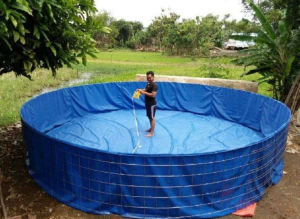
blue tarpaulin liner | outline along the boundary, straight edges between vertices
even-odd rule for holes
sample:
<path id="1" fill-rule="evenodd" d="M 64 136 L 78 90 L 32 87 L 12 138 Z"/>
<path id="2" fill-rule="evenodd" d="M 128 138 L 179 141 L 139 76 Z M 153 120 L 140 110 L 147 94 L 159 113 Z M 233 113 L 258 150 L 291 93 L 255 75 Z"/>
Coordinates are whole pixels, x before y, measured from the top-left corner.
<path id="1" fill-rule="evenodd" d="M 208 218 L 226 215 L 260 200 L 266 188 L 278 182 L 282 176 L 283 156 L 291 113 L 288 108 L 280 102 L 257 94 L 225 88 L 200 85 L 162 82 L 158 84 L 156 126 L 154 138 L 145 138 L 143 130 L 149 128 L 149 122 L 145 114 L 143 99 L 135 101 L 139 128 L 141 132 L 140 147 L 133 153 L 137 140 L 132 108 L 132 94 L 136 89 L 145 87 L 145 82 L 126 82 L 89 85 L 63 89 L 36 97 L 24 104 L 21 110 L 21 115 L 27 148 L 27 166 L 32 177 L 45 191 L 62 202 L 86 212 L 98 214 L 115 214 L 137 218 L 185 218 L 189 217 Z"/>
<path id="2" fill-rule="evenodd" d="M 155 138 L 148 139 L 145 131 L 141 131 L 140 142 L 141 147 L 135 153 L 146 154 L 182 154 L 209 153 L 219 151 L 231 150 L 248 145 L 262 139 L 263 135 L 239 124 L 219 119 L 215 117 L 199 115 L 193 113 L 161 110 L 156 113 L 156 121 Z M 100 113 L 83 117 L 76 118 L 65 124 L 48 132 L 51 137 L 57 138 L 65 141 L 84 146 L 111 152 L 132 153 L 137 144 L 138 140 L 132 110 L 118 110 L 106 113 Z M 137 110 L 137 119 L 140 129 L 145 130 L 149 128 L 149 121 L 145 114 L 145 110 Z"/>

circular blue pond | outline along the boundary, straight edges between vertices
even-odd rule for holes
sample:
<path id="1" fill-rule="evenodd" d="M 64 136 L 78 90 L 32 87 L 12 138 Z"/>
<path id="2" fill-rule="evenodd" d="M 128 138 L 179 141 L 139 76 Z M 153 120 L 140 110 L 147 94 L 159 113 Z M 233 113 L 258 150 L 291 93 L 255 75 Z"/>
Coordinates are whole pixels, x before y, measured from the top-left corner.
<path id="1" fill-rule="evenodd" d="M 119 214 L 127 217 L 144 218 L 208 218 L 226 215 L 260 200 L 266 188 L 278 182 L 282 176 L 283 158 L 289 122 L 291 117 L 289 109 L 281 103 L 272 99 L 252 93 L 225 88 L 200 85 L 162 82 L 158 86 L 155 136 L 151 138 L 145 137 L 149 124 L 144 107 L 144 99 L 134 100 L 139 133 L 138 138 L 133 110 L 132 94 L 136 89 L 146 87 L 144 82 L 125 82 L 88 85 L 62 89 L 35 97 L 24 105 L 21 110 L 24 137 L 27 147 L 27 164 L 29 172 L 36 182 L 48 193 L 62 202 L 86 212 L 98 214 Z"/>

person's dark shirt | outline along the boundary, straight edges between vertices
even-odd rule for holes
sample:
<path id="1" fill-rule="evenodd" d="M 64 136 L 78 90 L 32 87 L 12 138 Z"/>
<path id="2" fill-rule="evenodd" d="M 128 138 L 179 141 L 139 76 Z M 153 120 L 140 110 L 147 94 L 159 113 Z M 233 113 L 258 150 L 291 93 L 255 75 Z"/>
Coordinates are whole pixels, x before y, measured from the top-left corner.
<path id="1" fill-rule="evenodd" d="M 145 88 L 145 91 L 148 93 L 157 92 L 158 88 L 157 84 L 155 83 L 157 82 L 152 82 L 151 84 L 149 81 Z M 148 105 L 156 105 L 156 101 L 155 97 L 150 97 L 146 95 L 145 96 L 145 104 Z"/>

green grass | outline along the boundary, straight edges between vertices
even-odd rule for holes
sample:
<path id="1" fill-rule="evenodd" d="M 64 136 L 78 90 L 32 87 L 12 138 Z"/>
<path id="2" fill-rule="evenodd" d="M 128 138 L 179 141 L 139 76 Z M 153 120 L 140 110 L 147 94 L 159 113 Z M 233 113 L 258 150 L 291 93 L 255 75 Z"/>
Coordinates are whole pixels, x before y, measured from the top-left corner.
<path id="1" fill-rule="evenodd" d="M 42 70 L 37 70 L 32 74 L 33 82 L 24 77 L 17 77 L 11 73 L 0 76 L 0 127 L 8 125 L 20 120 L 19 113 L 21 107 L 27 100 L 31 99 L 34 95 L 38 93 L 45 87 L 56 87 L 72 79 L 77 77 L 77 73 L 73 70 L 69 69 L 62 69 L 58 71 L 58 76 L 55 78 L 53 78 L 50 71 Z"/>
<path id="2" fill-rule="evenodd" d="M 80 74 L 87 73 L 91 73 L 91 80 L 87 83 L 97 83 L 119 81 L 135 81 L 135 74 L 144 74 L 148 71 L 151 70 L 160 75 L 186 76 L 193 77 L 205 77 L 244 80 L 252 81 L 258 79 L 260 75 L 253 75 L 240 78 L 240 76 L 244 71 L 243 67 L 236 66 L 231 63 L 232 58 L 221 57 L 215 58 L 202 58 L 193 60 L 188 57 L 177 57 L 165 56 L 159 53 L 141 52 L 134 52 L 126 50 L 118 50 L 110 52 L 98 52 L 97 59 L 89 58 L 87 66 L 80 65 L 74 66 L 74 70 L 68 69 L 62 69 L 58 71 L 57 78 L 53 78 L 50 72 L 45 70 L 38 70 L 31 75 L 34 81 L 30 81 L 26 78 L 22 77 L 16 77 L 12 74 L 7 74 L 0 77 L 0 126 L 4 126 L 19 120 L 19 111 L 22 105 L 40 91 L 44 87 L 54 87 L 63 84 L 67 81 L 77 78 L 77 68 Z M 259 93 L 268 96 L 272 95 L 267 91 L 268 85 L 264 84 L 259 87 Z"/>
<path id="3" fill-rule="evenodd" d="M 172 63 L 179 64 L 188 62 L 192 59 L 189 58 L 165 56 L 160 53 L 148 52 L 133 52 L 129 50 L 117 50 L 110 52 L 106 51 L 102 52 L 100 51 L 97 55 L 97 60 L 104 61 L 119 61 L 135 63 Z"/>
<path id="4" fill-rule="evenodd" d="M 228 57 L 206 58 L 201 58 L 193 60 L 187 57 L 178 57 L 166 56 L 159 53 L 143 52 L 133 52 L 126 50 L 116 50 L 118 51 L 106 52 L 99 52 L 97 55 L 97 59 L 90 58 L 87 66 L 78 65 L 79 72 L 88 72 L 92 73 L 92 77 L 90 83 L 97 83 L 117 81 L 135 81 L 135 74 L 144 74 L 151 69 L 155 74 L 162 75 L 184 76 L 195 77 L 218 78 L 241 80 L 256 81 L 260 76 L 255 74 L 255 75 L 246 76 L 241 78 L 240 75 L 245 72 L 243 67 L 232 65 L 231 62 L 232 58 Z M 268 84 L 263 84 L 259 86 L 259 93 L 267 96 L 271 96 L 271 94 L 268 90 Z"/>

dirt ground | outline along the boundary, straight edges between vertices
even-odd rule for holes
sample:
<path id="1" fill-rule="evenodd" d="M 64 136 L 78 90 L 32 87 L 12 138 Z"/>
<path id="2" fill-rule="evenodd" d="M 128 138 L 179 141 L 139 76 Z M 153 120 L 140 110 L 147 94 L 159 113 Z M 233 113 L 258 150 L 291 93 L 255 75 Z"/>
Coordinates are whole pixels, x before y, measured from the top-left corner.
<path id="1" fill-rule="evenodd" d="M 79 219 L 110 218 L 117 219 L 122 218 L 119 216 L 103 216 L 87 214 L 69 207 L 57 201 L 53 198 L 45 193 L 31 178 L 26 169 L 24 156 L 25 152 L 25 146 L 22 137 L 20 122 L 8 127 L 0 128 L 0 167 L 2 174 L 2 190 L 7 213 L 9 217 L 20 215 L 22 219 L 57 219 L 64 218 Z M 300 128 L 293 126 L 294 118 L 293 120 L 290 129 L 285 156 L 284 176 L 278 184 L 269 189 L 262 200 L 258 203 L 254 218 L 263 219 L 300 219 Z M 238 216 L 230 215 L 222 218 L 227 219 L 238 219 Z M 2 214 L 2 210 L 0 207 L 0 218 L 4 218 Z"/>

